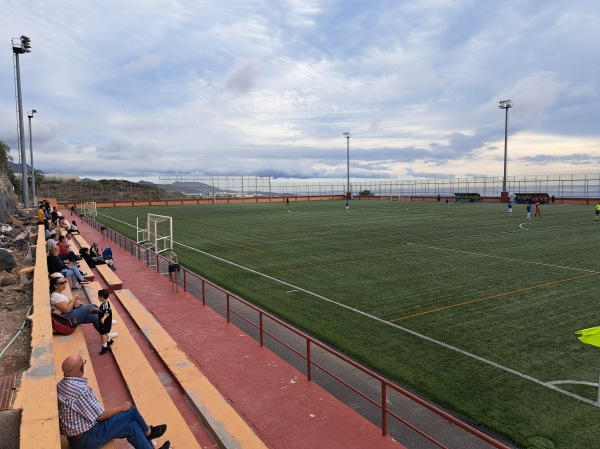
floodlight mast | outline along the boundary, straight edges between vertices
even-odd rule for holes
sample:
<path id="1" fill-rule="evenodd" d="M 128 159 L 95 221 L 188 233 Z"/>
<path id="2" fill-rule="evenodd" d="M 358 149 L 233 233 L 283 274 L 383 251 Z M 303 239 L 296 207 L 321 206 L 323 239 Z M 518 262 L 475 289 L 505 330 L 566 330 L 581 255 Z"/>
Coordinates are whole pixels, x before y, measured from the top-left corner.
<path id="1" fill-rule="evenodd" d="M 24 127 L 23 120 L 22 99 L 20 73 L 19 55 L 31 52 L 30 38 L 23 35 L 19 38 L 12 38 L 12 44 L 13 52 L 15 59 L 15 65 L 17 89 L 17 96 L 19 119 L 19 138 L 20 146 L 21 168 L 21 180 L 23 204 L 25 208 L 29 208 L 29 198 L 27 176 L 27 170 L 25 144 Z"/>
<path id="2" fill-rule="evenodd" d="M 32 193 L 32 197 L 33 207 L 35 208 L 38 204 L 36 192 L 35 177 L 34 161 L 33 157 L 32 134 L 32 130 L 31 121 L 35 113 L 37 113 L 37 110 L 33 109 L 28 112 L 29 129 L 30 151 L 31 170 L 32 176 L 31 185 Z"/>
<path id="3" fill-rule="evenodd" d="M 504 157 L 504 166 L 503 185 L 501 195 L 501 202 L 508 202 L 509 196 L 506 186 L 507 170 L 507 144 L 508 122 L 508 111 L 513 105 L 512 100 L 504 100 L 499 102 L 499 108 L 505 110 L 505 134 Z"/>
<path id="4" fill-rule="evenodd" d="M 346 198 L 349 199 L 351 198 L 350 182 L 349 157 L 349 146 L 350 132 L 345 132 L 344 131 L 343 136 L 344 134 L 347 140 L 347 187 Z"/>

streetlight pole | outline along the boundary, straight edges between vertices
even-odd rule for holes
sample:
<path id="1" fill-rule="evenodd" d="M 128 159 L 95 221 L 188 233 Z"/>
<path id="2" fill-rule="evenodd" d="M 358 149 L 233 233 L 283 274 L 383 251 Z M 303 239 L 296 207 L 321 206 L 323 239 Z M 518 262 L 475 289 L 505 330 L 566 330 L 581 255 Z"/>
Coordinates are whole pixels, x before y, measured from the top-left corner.
<path id="1" fill-rule="evenodd" d="M 505 134 L 504 157 L 504 168 L 503 183 L 501 195 L 501 202 L 509 202 L 509 195 L 506 187 L 507 169 L 507 145 L 508 123 L 508 111 L 513 105 L 512 100 L 504 100 L 499 102 L 499 108 L 505 110 Z"/>
<path id="2" fill-rule="evenodd" d="M 32 174 L 31 186 L 32 192 L 33 209 L 37 207 L 37 200 L 35 180 L 35 173 L 33 155 L 32 136 L 32 132 L 31 121 L 33 117 L 33 114 L 37 113 L 37 110 L 33 109 L 28 113 L 29 130 L 30 148 L 31 174 Z"/>
<path id="3" fill-rule="evenodd" d="M 347 186 L 346 199 L 350 199 L 351 194 L 350 187 L 350 179 L 349 158 L 349 146 L 350 132 L 346 132 L 342 133 L 346 136 L 347 142 Z"/>
<path id="4" fill-rule="evenodd" d="M 27 169 L 24 130 L 22 104 L 22 102 L 19 56 L 20 54 L 29 53 L 31 50 L 30 39 L 26 36 L 22 36 L 19 38 L 13 38 L 12 41 L 13 53 L 15 57 L 15 65 L 17 89 L 17 96 L 19 119 L 19 130 L 21 165 L 21 180 L 23 204 L 25 208 L 29 208 L 29 200 L 27 176 Z"/>

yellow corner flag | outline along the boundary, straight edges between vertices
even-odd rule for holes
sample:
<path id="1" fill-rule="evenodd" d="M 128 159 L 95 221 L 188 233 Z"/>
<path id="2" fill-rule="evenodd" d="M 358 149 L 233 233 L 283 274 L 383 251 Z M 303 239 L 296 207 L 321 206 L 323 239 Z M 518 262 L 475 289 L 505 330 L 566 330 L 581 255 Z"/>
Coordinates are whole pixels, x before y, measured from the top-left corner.
<path id="1" fill-rule="evenodd" d="M 578 339 L 583 343 L 592 345 L 600 347 L 600 325 L 599 327 L 595 327 L 577 331 L 574 333 L 581 335 Z"/>

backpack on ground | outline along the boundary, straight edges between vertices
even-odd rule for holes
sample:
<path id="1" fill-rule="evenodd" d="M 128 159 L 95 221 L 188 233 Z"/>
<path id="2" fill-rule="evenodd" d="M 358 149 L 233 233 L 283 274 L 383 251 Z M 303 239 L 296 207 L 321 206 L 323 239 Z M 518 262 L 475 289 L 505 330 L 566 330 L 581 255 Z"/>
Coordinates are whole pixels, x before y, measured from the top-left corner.
<path id="1" fill-rule="evenodd" d="M 58 312 L 53 311 L 51 315 L 52 319 L 52 325 L 53 331 L 59 334 L 64 335 L 69 335 L 75 331 L 76 325 L 70 319 Z"/>

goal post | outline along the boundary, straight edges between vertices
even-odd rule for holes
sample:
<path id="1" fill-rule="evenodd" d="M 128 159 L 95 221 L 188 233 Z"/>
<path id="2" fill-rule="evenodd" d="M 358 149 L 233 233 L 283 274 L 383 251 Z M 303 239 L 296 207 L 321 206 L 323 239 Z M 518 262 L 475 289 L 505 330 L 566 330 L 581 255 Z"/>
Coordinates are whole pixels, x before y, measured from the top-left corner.
<path id="1" fill-rule="evenodd" d="M 146 236 L 148 241 L 152 244 L 156 253 L 160 253 L 173 250 L 173 234 L 172 217 L 148 213 L 147 216 Z"/>
<path id="2" fill-rule="evenodd" d="M 89 217 L 95 220 L 97 215 L 96 202 L 86 202 L 81 204 L 81 214 L 86 217 Z"/>

